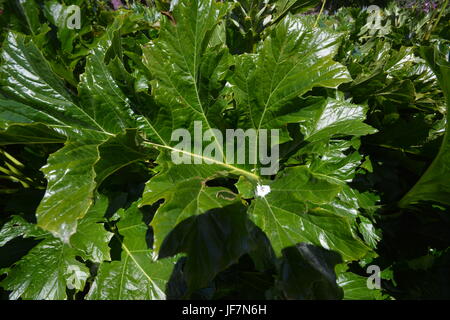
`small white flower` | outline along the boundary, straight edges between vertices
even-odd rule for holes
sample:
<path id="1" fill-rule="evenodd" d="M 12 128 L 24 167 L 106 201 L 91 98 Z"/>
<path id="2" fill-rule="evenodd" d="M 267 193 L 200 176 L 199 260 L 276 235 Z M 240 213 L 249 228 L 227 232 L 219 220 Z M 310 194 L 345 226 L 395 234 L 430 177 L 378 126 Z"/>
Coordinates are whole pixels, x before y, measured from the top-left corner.
<path id="1" fill-rule="evenodd" d="M 271 189 L 269 185 L 257 185 L 256 192 L 256 196 L 259 197 L 264 197 L 271 192 Z"/>

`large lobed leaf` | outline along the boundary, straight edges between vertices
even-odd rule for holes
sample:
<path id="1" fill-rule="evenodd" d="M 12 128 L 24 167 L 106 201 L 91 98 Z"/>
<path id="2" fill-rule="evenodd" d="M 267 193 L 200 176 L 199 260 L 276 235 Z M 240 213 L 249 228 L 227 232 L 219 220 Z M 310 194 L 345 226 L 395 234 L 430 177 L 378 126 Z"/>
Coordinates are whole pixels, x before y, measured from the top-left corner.
<path id="1" fill-rule="evenodd" d="M 69 244 L 64 243 L 47 232 L 16 215 L 0 229 L 0 245 L 4 245 L 17 237 L 32 238 L 41 241 L 20 260 L 8 269 L 6 269 L 7 277 L 1 282 L 1 286 L 11 291 L 10 299 L 58 300 L 67 299 L 67 289 L 72 289 L 77 292 L 85 290 L 86 281 L 91 278 L 91 272 L 83 262 L 90 261 L 99 264 L 97 275 L 90 288 L 87 298 L 104 300 L 159 299 L 165 299 L 165 287 L 170 277 L 175 260 L 171 258 L 159 261 L 155 261 L 155 256 L 148 247 L 146 240 L 148 228 L 142 221 L 142 214 L 135 205 L 118 213 L 117 233 L 115 235 L 121 245 L 122 255 L 120 261 L 111 261 L 110 249 L 108 245 L 114 234 L 106 231 L 105 227 L 110 227 L 113 223 L 105 221 L 104 216 L 109 203 L 105 197 L 99 197 L 84 219 L 79 220 L 77 232 L 72 236 Z"/>
<path id="2" fill-rule="evenodd" d="M 336 88 L 341 84 L 351 80 L 350 75 L 344 66 L 332 60 L 337 51 L 340 41 L 340 34 L 314 29 L 296 17 L 288 16 L 271 32 L 269 37 L 263 42 L 256 55 L 242 55 L 236 58 L 236 70 L 232 80 L 234 93 L 238 104 L 239 111 L 245 114 L 243 125 L 247 128 L 264 129 L 281 128 L 285 125 L 287 116 L 291 117 L 289 122 L 299 122 L 295 115 L 297 108 L 292 102 L 295 98 L 306 93 L 315 87 L 323 87 Z"/>
<path id="3" fill-rule="evenodd" d="M 146 235 L 148 228 L 142 221 L 142 214 L 135 205 L 126 210 L 122 210 L 119 214 L 120 220 L 117 224 L 118 232 L 121 236 L 120 241 L 122 252 L 120 261 L 105 262 L 100 267 L 96 278 L 87 296 L 87 299 L 104 300 L 142 300 L 146 299 L 153 300 L 158 300 L 165 299 L 165 287 L 175 264 L 175 258 L 170 258 L 157 261 L 151 249 L 147 248 Z"/>
<path id="4" fill-rule="evenodd" d="M 362 258 L 367 252 L 368 248 L 354 236 L 350 227 L 349 221 L 345 218 L 323 209 L 314 205 L 323 205 L 331 202 L 341 190 L 341 186 L 315 174 L 305 167 L 297 167 L 284 170 L 274 182 L 265 182 L 270 191 L 267 195 L 257 195 L 249 211 L 252 221 L 263 230 L 271 241 L 276 254 L 280 254 L 282 249 L 300 242 L 312 243 L 341 253 L 345 259 L 354 260 Z"/>
<path id="5" fill-rule="evenodd" d="M 155 234 L 155 250 L 159 248 L 167 233 L 184 220 L 214 208 L 221 208 L 227 201 L 218 199 L 221 189 L 208 187 L 206 182 L 220 175 L 238 175 L 246 177 L 250 195 L 263 185 L 270 185 L 271 193 L 266 197 L 258 197 L 253 201 L 249 212 L 252 219 L 269 237 L 278 255 L 283 248 L 304 241 L 328 247 L 341 252 L 347 259 L 359 259 L 369 250 L 352 233 L 349 221 L 333 213 L 318 209 L 314 212 L 309 211 L 310 203 L 325 204 L 332 201 L 342 189 L 340 185 L 319 177 L 303 167 L 285 170 L 274 182 L 266 182 L 250 168 L 215 161 L 211 166 L 204 164 L 173 166 L 167 156 L 160 156 L 157 161 L 160 165 L 160 171 L 147 185 L 141 205 L 152 204 L 160 200 L 165 200 L 158 210 L 152 223 Z M 351 79 L 345 67 L 332 60 L 339 44 L 340 35 L 316 30 L 294 17 L 288 17 L 273 30 L 255 54 L 235 56 L 235 74 L 230 79 L 240 119 L 237 125 L 241 128 L 266 129 L 285 128 L 286 123 L 304 123 L 306 138 L 312 141 L 328 139 L 334 136 L 362 135 L 374 132 L 372 128 L 362 122 L 365 117 L 365 108 L 337 100 L 322 101 L 306 110 L 295 104 L 297 97 L 318 86 L 334 88 Z M 222 5 L 208 2 L 194 3 L 187 1 L 177 6 L 172 14 L 177 24 L 163 23 L 160 37 L 144 49 L 145 62 L 154 77 L 153 88 L 157 102 L 171 110 L 171 116 L 161 111 L 154 121 L 148 121 L 162 126 L 163 119 L 174 128 L 188 128 L 193 133 L 192 120 L 202 121 L 204 128 L 223 128 L 223 120 L 216 115 L 221 106 L 217 104 L 224 99 L 225 89 L 217 80 L 223 78 L 230 63 L 223 48 L 210 51 L 207 45 L 210 40 L 209 33 L 215 29 L 220 18 Z M 153 140 L 150 144 L 161 149 L 176 150 L 156 126 L 147 126 L 148 135 Z M 191 158 L 203 158 L 194 152 Z M 290 139 L 285 130 L 285 141 Z"/>
<path id="6" fill-rule="evenodd" d="M 1 99 L 2 113 L 2 125 L 9 137 L 4 143 L 65 143 L 64 147 L 50 156 L 47 165 L 42 169 L 48 181 L 47 191 L 37 211 L 38 224 L 66 242 L 76 230 L 77 220 L 84 216 L 92 204 L 93 192 L 104 179 L 119 168 L 143 158 L 142 148 L 137 148 L 133 132 L 124 133 L 126 128 L 136 128 L 130 106 L 106 67 L 105 55 L 124 20 L 119 18 L 100 41 L 98 46 L 88 58 L 86 71 L 82 76 L 79 91 L 80 99 L 69 92 L 60 78 L 54 74 L 49 64 L 34 43 L 32 39 L 17 33 L 10 33 L 3 47 L 2 54 L 3 62 L 0 71 L 3 76 L 1 90 L 9 99 Z M 109 156 L 117 148 L 117 144 L 132 151 L 125 156 L 118 158 Z M 96 165 L 99 172 L 98 178 L 95 169 Z M 24 135 L 31 138 L 24 141 Z"/>
<path id="7" fill-rule="evenodd" d="M 96 204 L 89 212 L 89 217 L 85 218 L 80 221 L 77 233 L 73 236 L 69 244 L 63 242 L 42 229 L 18 216 L 14 216 L 0 231 L 0 244 L 3 245 L 16 238 L 21 237 L 42 240 L 20 260 L 7 270 L 7 276 L 1 283 L 2 287 L 11 291 L 10 299 L 61 300 L 67 298 L 66 288 L 82 291 L 90 274 L 89 269 L 82 263 L 75 258 L 79 256 L 86 260 L 99 263 L 110 259 L 108 243 L 113 235 L 104 229 L 103 225 L 98 223 L 103 220 L 103 215 L 106 209 L 107 203 L 106 198 L 99 198 Z"/>
<path id="8" fill-rule="evenodd" d="M 447 111 L 446 132 L 438 154 L 432 163 L 416 184 L 403 198 L 400 202 L 400 206 L 404 207 L 422 201 L 435 201 L 443 204 L 450 205 L 450 185 L 449 181 L 450 167 L 450 87 L 450 72 L 449 51 L 448 44 L 443 44 L 434 48 L 422 48 L 422 52 L 438 78 L 439 83 L 444 93 L 445 98 L 447 102 Z"/>

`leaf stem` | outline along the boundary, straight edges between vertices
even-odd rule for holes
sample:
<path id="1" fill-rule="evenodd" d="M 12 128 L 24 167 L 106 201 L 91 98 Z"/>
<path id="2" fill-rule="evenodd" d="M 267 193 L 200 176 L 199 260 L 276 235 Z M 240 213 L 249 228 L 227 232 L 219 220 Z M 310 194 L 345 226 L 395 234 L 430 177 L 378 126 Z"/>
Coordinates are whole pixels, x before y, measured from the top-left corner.
<path id="1" fill-rule="evenodd" d="M 1 153 L 14 164 L 18 167 L 23 168 L 25 167 L 23 163 L 22 163 L 7 152 L 5 150 L 1 149 L 0 148 L 0 153 Z"/>
<path id="2" fill-rule="evenodd" d="M 449 0 L 445 0 L 437 18 L 435 22 L 432 27 L 426 35 L 425 38 L 425 40 L 429 40 L 429 37 L 430 39 L 432 33 L 435 29 L 439 23 L 442 17 L 445 10 L 448 5 Z"/>
<path id="3" fill-rule="evenodd" d="M 191 157 L 200 158 L 214 164 L 222 166 L 231 170 L 232 171 L 238 172 L 252 179 L 253 180 L 260 180 L 259 176 L 253 173 L 248 171 L 231 165 L 227 163 L 223 162 L 207 157 L 175 148 L 169 146 L 153 143 L 149 141 L 145 141 L 142 143 L 150 145 L 156 148 L 162 148 L 173 151 L 174 152 L 178 152 L 191 156 Z"/>
<path id="4" fill-rule="evenodd" d="M 327 1 L 325 0 L 322 2 L 322 6 L 321 9 L 313 26 L 313 28 L 316 28 L 320 18 L 323 12 Z"/>

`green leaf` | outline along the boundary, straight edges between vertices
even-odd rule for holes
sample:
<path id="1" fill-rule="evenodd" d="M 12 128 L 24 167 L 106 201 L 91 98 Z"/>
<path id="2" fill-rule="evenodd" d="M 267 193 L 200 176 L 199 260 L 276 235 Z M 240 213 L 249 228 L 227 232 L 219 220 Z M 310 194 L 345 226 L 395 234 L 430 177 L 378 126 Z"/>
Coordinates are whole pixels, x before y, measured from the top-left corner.
<path id="1" fill-rule="evenodd" d="M 150 180 L 145 189 L 142 201 L 140 205 L 150 205 L 164 198 L 164 202 L 157 211 L 151 224 L 154 229 L 154 233 L 155 241 L 154 246 L 155 250 L 159 250 L 161 245 L 165 238 L 172 229 L 181 222 L 193 216 L 201 214 L 211 209 L 224 207 L 238 201 L 238 196 L 228 189 L 223 187 L 211 187 L 207 186 L 207 181 L 220 177 L 220 166 L 208 165 L 173 165 L 170 160 L 160 156 L 158 161 L 163 164 L 162 172 Z"/>
<path id="2" fill-rule="evenodd" d="M 337 51 L 340 41 L 340 35 L 312 28 L 296 17 L 288 16 L 272 31 L 270 35 L 262 44 L 256 55 L 241 55 L 236 60 L 236 69 L 233 79 L 233 89 L 240 111 L 245 113 L 245 128 L 266 129 L 279 128 L 286 124 L 279 117 L 288 115 L 297 111 L 292 101 L 315 87 L 337 88 L 340 84 L 351 80 L 350 76 L 344 66 L 331 60 Z"/>
<path id="3" fill-rule="evenodd" d="M 319 31 L 301 23 L 300 19 L 290 17 L 283 23 L 277 26 L 255 55 L 243 55 L 235 58 L 236 66 L 232 82 L 232 89 L 238 103 L 237 112 L 241 118 L 238 128 L 284 128 L 287 122 L 295 123 L 306 120 L 296 114 L 300 111 L 294 103 L 297 98 L 317 86 L 334 88 L 350 79 L 345 67 L 331 60 L 337 51 L 340 40 L 340 34 Z M 209 39 L 204 33 L 205 25 L 214 14 L 209 5 L 199 9 L 196 5 L 186 8 L 185 1 L 173 12 L 177 25 L 167 22 L 163 24 L 159 39 L 150 44 L 149 48 L 144 48 L 145 63 L 155 78 L 152 85 L 158 103 L 172 110 L 172 123 L 168 114 L 160 112 L 157 118 L 149 123 L 158 124 L 158 128 L 148 126 L 148 136 L 156 140 L 149 145 L 174 151 L 179 151 L 168 145 L 168 134 L 163 137 L 159 128 L 164 120 L 174 128 L 188 128 L 192 133 L 192 121 L 201 120 L 206 128 L 226 128 L 223 123 L 216 123 L 219 118 L 216 112 L 222 108 L 211 97 L 212 91 L 206 89 L 217 88 L 215 92 L 225 92 L 223 86 L 218 86 L 220 74 L 222 57 L 218 48 L 213 55 L 206 49 Z M 317 228 L 314 221 L 309 223 L 311 231 L 303 232 L 299 227 L 300 213 L 306 210 L 306 203 L 310 201 L 320 204 L 331 202 L 341 190 L 341 186 L 313 175 L 305 168 L 287 170 L 286 178 L 274 181 L 275 187 L 280 186 L 278 190 L 272 192 L 268 197 L 281 202 L 286 206 L 294 199 L 295 212 L 274 209 L 260 197 L 255 200 L 250 209 L 254 222 L 269 235 L 276 252 L 287 246 L 293 245 L 302 240 L 317 244 L 326 243 L 324 235 L 329 233 L 335 242 L 345 243 L 348 247 L 336 243 L 333 249 L 340 247 L 346 258 L 362 257 L 368 249 L 352 234 L 349 222 L 342 217 L 322 211 L 307 215 L 306 220 L 316 214 L 315 220 L 322 221 Z M 158 234 L 165 235 L 180 222 L 180 211 L 186 218 L 202 212 L 190 207 L 191 199 L 199 195 L 200 182 L 219 170 L 224 173 L 231 172 L 248 177 L 253 185 L 253 190 L 257 190 L 259 177 L 246 170 L 237 171 L 233 166 L 215 162 L 211 165 L 197 165 L 195 169 L 183 165 L 183 177 L 168 164 L 168 156 L 158 159 L 160 173 L 147 184 L 143 204 L 152 204 L 163 198 L 167 201 L 161 206 L 152 223 L 155 233 L 156 249 L 163 240 Z M 335 112 L 337 116 L 335 123 L 330 123 L 330 130 L 322 133 L 321 139 L 342 135 L 361 135 L 373 132 L 372 128 L 362 123 L 365 116 L 365 108 L 340 101 L 334 103 L 330 100 L 328 104 L 321 104 L 316 118 L 317 126 L 321 126 L 320 120 L 321 112 Z M 196 181 L 195 188 L 189 185 L 190 193 L 180 194 L 179 182 L 190 181 Z M 330 230 L 331 221 L 335 221 L 337 232 Z M 202 210 L 214 209 L 200 204 L 198 208 Z M 345 119 L 346 112 L 354 117 L 349 120 Z M 287 182 L 292 189 L 288 190 L 282 185 Z M 201 64 L 208 61 L 208 68 L 204 69 Z M 281 211 L 271 215 L 269 209 Z M 185 35 L 186 30 L 198 30 Z M 222 204 L 216 203 L 212 205 L 220 208 Z M 161 196 L 160 189 L 168 193 Z M 246 187 L 246 195 L 252 194 Z M 202 45 L 192 47 L 196 42 Z M 213 24 L 208 29 L 212 29 L 217 25 Z"/>
<path id="4" fill-rule="evenodd" d="M 88 58 L 86 71 L 83 75 L 79 90 L 81 103 L 65 87 L 63 81 L 52 72 L 48 63 L 30 39 L 22 35 L 10 33 L 3 48 L 2 55 L 4 62 L 1 67 L 0 72 L 4 76 L 0 90 L 16 100 L 0 100 L 2 128 L 6 129 L 5 134 L 30 132 L 26 134 L 41 133 L 46 127 L 50 130 L 44 138 L 34 139 L 26 142 L 50 142 L 55 136 L 62 135 L 66 137 L 65 146 L 50 156 L 47 164 L 43 169 L 48 181 L 47 191 L 37 211 L 38 224 L 67 243 L 71 235 L 75 233 L 78 219 L 83 218 L 92 204 L 93 193 L 99 183 L 119 168 L 144 157 L 129 133 L 123 135 L 124 129 L 136 127 L 129 103 L 109 73 L 104 60 L 122 20 L 118 20 L 99 42 L 99 46 Z M 117 149 L 117 145 L 125 146 L 131 150 L 126 156 L 107 159 Z M 14 136 L 8 138 L 8 143 L 22 142 L 24 138 L 19 135 L 14 140 Z M 26 125 L 26 129 L 17 130 L 19 125 Z M 94 168 L 97 163 L 98 178 Z"/>
<path id="5" fill-rule="evenodd" d="M 10 241 L 18 237 L 22 236 L 26 238 L 31 237 L 38 238 L 42 238 L 48 236 L 48 233 L 34 225 L 29 223 L 20 216 L 13 216 L 10 220 L 3 225 L 0 234 L 0 246 L 3 246 Z"/>
<path id="6" fill-rule="evenodd" d="M 175 262 L 175 258 L 156 260 L 155 255 L 152 250 L 148 248 L 146 241 L 146 235 L 148 228 L 142 221 L 142 215 L 135 204 L 127 210 L 123 210 L 119 213 L 120 219 L 117 225 L 122 252 L 120 261 L 105 262 L 100 265 L 97 276 L 86 298 L 92 300 L 141 300 L 146 299 L 155 300 L 165 299 L 165 286 L 172 272 Z"/>
<path id="7" fill-rule="evenodd" d="M 5 131 L 0 131 L 0 145 L 23 144 L 33 144 L 31 143 L 43 144 L 64 143 L 66 139 L 63 135 L 58 134 L 58 132 L 50 130 L 48 127 L 39 123 L 29 123 L 31 124 L 9 125 Z M 3 108 L 4 101 L 0 101 L 1 110 L 4 112 L 6 108 Z M 10 106 L 15 104 L 13 101 L 5 102 Z"/>
<path id="8" fill-rule="evenodd" d="M 121 90 L 106 65 L 109 55 L 121 55 L 120 29 L 124 22 L 124 18 L 119 18 L 114 21 L 102 38 L 98 42 L 97 46 L 92 49 L 90 54 L 87 58 L 85 72 L 80 76 L 79 94 L 84 110 L 95 118 L 98 124 L 106 131 L 110 133 L 119 133 L 129 128 L 136 128 L 135 118 L 134 120 L 130 101 Z"/>
<path id="9" fill-rule="evenodd" d="M 247 229 L 247 217 L 245 211 L 246 208 L 239 203 L 234 204 L 210 210 L 204 214 L 190 218 L 177 225 L 164 242 L 160 251 L 163 257 L 170 256 L 180 253 L 187 253 L 187 261 L 183 268 L 184 277 L 186 280 L 188 290 L 191 291 L 207 287 L 217 274 L 234 264 L 238 262 L 239 258 L 248 251 L 249 239 L 249 235 Z"/>
<path id="10" fill-rule="evenodd" d="M 104 224 L 104 216 L 108 206 L 108 201 L 106 197 L 99 197 L 92 208 L 88 212 L 84 218 L 79 221 L 77 231 L 70 239 L 70 244 L 80 252 L 81 257 L 85 260 L 89 260 L 96 263 L 100 263 L 111 260 L 110 255 L 110 249 L 108 245 L 113 236 L 114 235 L 106 230 Z"/>
<path id="11" fill-rule="evenodd" d="M 276 19 L 278 20 L 280 19 L 290 12 L 294 14 L 313 8 L 320 4 L 320 0 L 278 0 L 275 5 L 276 5 L 277 14 L 276 15 Z"/>
<path id="12" fill-rule="evenodd" d="M 360 233 L 361 233 L 366 243 L 372 248 L 376 248 L 378 243 L 381 239 L 380 232 L 379 230 L 376 230 L 374 225 L 368 218 L 361 216 L 360 219 L 361 221 L 359 225 L 358 225 Z"/>
<path id="13" fill-rule="evenodd" d="M 450 205 L 450 184 L 448 178 L 450 174 L 450 84 L 450 72 L 449 51 L 448 44 L 442 44 L 442 47 L 430 48 L 422 47 L 422 53 L 427 61 L 430 65 L 435 73 L 441 86 L 447 101 L 447 119 L 446 132 L 438 154 L 432 163 L 414 186 L 402 199 L 399 204 L 402 208 L 422 201 L 435 201 L 443 204 Z"/>
<path id="14" fill-rule="evenodd" d="M 59 41 L 61 41 L 62 50 L 65 52 L 70 53 L 72 52 L 74 45 L 73 43 L 78 36 L 86 32 L 86 25 L 84 22 L 88 19 L 82 19 L 86 17 L 85 12 L 81 12 L 81 7 L 80 10 L 80 30 L 73 28 L 69 28 L 69 19 L 78 11 L 75 11 L 76 6 L 68 6 L 61 4 L 54 0 L 50 1 L 46 1 L 44 8 L 44 13 L 47 18 L 53 25 L 57 27 L 57 34 Z M 87 29 L 91 29 L 88 26 Z"/>
<path id="15" fill-rule="evenodd" d="M 108 203 L 106 197 L 99 197 L 87 216 L 81 220 L 77 231 L 71 238 L 69 244 L 64 243 L 39 227 L 26 221 L 18 216 L 14 216 L 0 229 L 0 247 L 17 237 L 34 238 L 41 241 L 20 260 L 7 270 L 7 278 L 0 284 L 6 289 L 12 291 L 9 299 L 31 299 L 38 300 L 43 299 L 56 300 L 67 299 L 66 288 L 82 291 L 90 273 L 87 267 L 82 263 L 78 261 L 77 257 L 94 262 L 101 263 L 106 260 L 110 260 L 109 248 L 108 244 L 113 234 L 106 231 L 103 224 L 104 218 Z"/>
<path id="16" fill-rule="evenodd" d="M 329 139 L 332 137 L 355 136 L 362 136 L 375 133 L 376 130 L 364 122 L 367 108 L 344 101 L 329 98 L 324 100 L 321 99 L 309 106 L 300 110 L 296 115 L 300 123 L 300 127 L 306 141 L 313 142 L 324 139 Z"/>
<path id="17" fill-rule="evenodd" d="M 165 237 L 177 224 L 190 217 L 214 208 L 219 208 L 232 203 L 238 197 L 226 188 L 206 186 L 207 181 L 231 173 L 247 175 L 254 179 L 259 178 L 255 174 L 223 161 L 218 161 L 207 158 L 195 151 L 183 153 L 195 160 L 211 161 L 213 164 L 180 165 L 174 166 L 165 151 L 179 151 L 170 138 L 173 129 L 185 128 L 193 133 L 193 121 L 201 121 L 204 129 L 227 128 L 220 114 L 225 106 L 223 97 L 225 90 L 225 80 L 232 62 L 226 47 L 220 42 L 213 48 L 210 41 L 217 42 L 214 35 L 221 20 L 227 12 L 228 5 L 210 1 L 195 1 L 189 0 L 178 3 L 173 13 L 176 25 L 167 20 L 162 22 L 159 38 L 143 48 L 145 64 L 155 78 L 151 83 L 156 102 L 161 106 L 154 119 L 143 119 L 142 127 L 146 134 L 152 141 L 150 145 L 163 151 L 157 160 L 160 173 L 147 184 L 141 205 L 150 205 L 162 199 L 166 200 L 159 209 L 152 223 L 155 234 L 155 250 L 159 249 Z M 223 146 L 217 143 L 219 153 L 223 153 Z"/>
<path id="18" fill-rule="evenodd" d="M 99 155 L 99 159 L 94 167 L 96 174 L 95 180 L 97 187 L 109 176 L 120 169 L 133 163 L 146 160 L 148 157 L 148 153 L 144 148 L 142 144 L 142 138 L 135 129 L 127 129 L 125 132 L 112 136 L 98 147 Z"/>
<path id="19" fill-rule="evenodd" d="M 338 279 L 337 281 L 339 285 L 344 291 L 344 300 L 385 300 L 386 296 L 380 290 L 376 289 L 369 289 L 367 285 L 367 278 L 358 275 L 350 272 L 345 272 L 338 275 Z"/>
<path id="20" fill-rule="evenodd" d="M 42 170 L 49 180 L 46 193 L 37 210 L 38 222 L 39 226 L 54 233 L 57 236 L 61 238 L 64 242 L 68 242 L 71 235 L 76 232 L 77 221 L 83 217 L 91 206 L 93 202 L 93 193 L 96 187 L 95 178 L 95 174 L 93 166 L 98 160 L 98 140 L 73 141 L 69 140 L 66 146 L 50 156 L 47 164 Z"/>
<path id="21" fill-rule="evenodd" d="M 302 243 L 294 247 L 288 247 L 283 250 L 283 258 L 280 269 L 280 278 L 277 285 L 281 288 L 286 299 L 291 300 L 335 300 L 342 299 L 343 295 L 342 289 L 336 283 L 336 275 L 334 271 L 335 266 L 341 262 L 341 257 L 337 253 L 307 244 Z"/>
<path id="22" fill-rule="evenodd" d="M 76 251 L 57 239 L 49 239 L 44 240 L 35 247 L 12 268 L 8 272 L 8 277 L 1 282 L 1 286 L 12 292 L 8 298 L 15 300 L 19 298 L 25 299 L 42 300 L 61 300 L 67 298 L 66 291 L 66 287 L 82 290 L 89 275 L 89 271 L 87 267 L 75 259 Z"/>
<path id="23" fill-rule="evenodd" d="M 250 181 L 246 178 L 242 176 L 239 179 L 239 180 L 235 185 L 238 190 L 240 195 L 245 199 L 249 199 L 254 198 L 254 187 L 251 181 Z"/>
<path id="24" fill-rule="evenodd" d="M 1 90 L 23 103 L 2 100 L 4 127 L 8 128 L 12 124 L 42 123 L 51 129 L 52 135 L 58 133 L 69 137 L 65 147 L 49 157 L 48 165 L 43 169 L 49 181 L 47 191 L 37 213 L 39 224 L 48 230 L 54 232 L 67 242 L 71 234 L 75 232 L 77 219 L 82 218 L 93 202 L 90 198 L 95 187 L 93 165 L 98 159 L 98 146 L 107 136 L 107 132 L 103 131 L 99 124 L 82 109 L 74 103 L 74 99 L 64 86 L 62 81 L 52 73 L 50 66 L 33 43 L 23 35 L 10 33 L 2 51 L 2 56 L 5 62 L 1 67 L 1 73 L 5 76 Z M 77 201 L 67 201 L 68 195 L 64 190 L 72 189 L 73 185 L 77 187 L 69 196 Z"/>
<path id="25" fill-rule="evenodd" d="M 7 107 L 7 118 L 2 118 L 2 122 L 11 123 L 15 122 L 19 123 L 40 122 L 47 125 L 60 127 L 62 132 L 72 133 L 79 126 L 84 128 L 103 132 L 103 128 L 89 115 L 81 108 L 74 103 L 74 98 L 65 87 L 63 81 L 53 73 L 49 64 L 30 38 L 17 33 L 9 33 L 5 41 L 1 55 L 4 62 L 1 66 L 0 72 L 2 76 L 1 85 L 1 92 L 24 104 L 19 107 L 11 101 L 12 107 L 8 107 L 9 101 L 3 101 L 2 109 Z"/>
<path id="26" fill-rule="evenodd" d="M 266 189 L 271 191 L 267 194 L 261 193 L 262 186 L 257 186 L 256 199 L 250 208 L 250 216 L 252 221 L 266 233 L 277 255 L 286 247 L 295 245 L 300 242 L 311 243 L 341 253 L 345 260 L 355 260 L 364 256 L 369 249 L 358 239 L 352 233 L 349 220 L 333 213 L 327 211 L 311 204 L 326 204 L 332 201 L 341 189 L 341 185 L 332 183 L 327 179 L 313 173 L 305 167 L 296 167 L 284 170 L 273 182 L 267 181 Z"/>
<path id="27" fill-rule="evenodd" d="M 5 9 L 9 11 L 12 16 L 12 22 L 14 27 L 19 27 L 14 29 L 29 34 L 34 35 L 38 34 L 41 30 L 42 25 L 39 18 L 40 12 L 39 7 L 35 0 L 16 0 L 14 1 L 8 1 Z"/>
<path id="28" fill-rule="evenodd" d="M 175 8 L 173 15 L 177 25 L 168 20 L 163 20 L 159 37 L 148 46 L 144 48 L 144 62 L 155 78 L 152 85 L 157 102 L 169 109 L 173 115 L 171 125 L 172 129 L 183 128 L 191 128 L 195 120 L 202 121 L 207 129 L 220 127 L 217 116 L 223 106 L 218 96 L 225 85 L 221 82 L 229 70 L 230 63 L 227 49 L 223 47 L 207 48 L 214 32 L 223 16 L 227 13 L 228 5 L 213 1 L 203 0 L 198 1 L 188 0 L 179 3 Z M 170 137 L 159 137 L 158 143 L 162 143 Z M 155 130 L 150 126 L 148 130 Z"/>

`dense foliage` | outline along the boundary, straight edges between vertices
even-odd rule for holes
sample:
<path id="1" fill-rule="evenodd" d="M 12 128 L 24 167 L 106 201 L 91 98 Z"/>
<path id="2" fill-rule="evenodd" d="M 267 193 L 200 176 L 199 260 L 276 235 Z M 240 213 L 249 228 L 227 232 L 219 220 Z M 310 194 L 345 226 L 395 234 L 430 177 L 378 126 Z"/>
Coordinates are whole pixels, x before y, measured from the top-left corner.
<path id="1" fill-rule="evenodd" d="M 316 0 L 220 1 L 208 0 L 152 1 L 21 0 L 0 2 L 0 247 L 0 294 L 6 299 L 343 299 L 406 299 L 450 298 L 450 136 L 448 132 L 450 96 L 450 10 L 447 1 L 428 1 L 426 7 L 411 1 L 398 4 L 376 3 L 384 7 L 372 13 L 359 6 L 338 8 Z M 280 170 L 275 175 L 261 175 L 261 165 L 231 163 L 203 157 L 202 153 L 181 151 L 171 137 L 172 131 L 183 127 L 193 134 L 197 122 L 207 129 L 279 130 Z M 381 268 L 381 289 L 367 287 L 368 266 Z M 175 151 L 210 163 L 174 164 L 170 155 Z M 81 8 L 81 28 L 69 27 L 75 5 Z M 218 142 L 214 135 L 203 147 Z M 236 146 L 235 154 L 244 153 L 243 146 Z"/>

